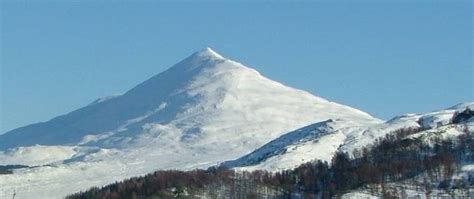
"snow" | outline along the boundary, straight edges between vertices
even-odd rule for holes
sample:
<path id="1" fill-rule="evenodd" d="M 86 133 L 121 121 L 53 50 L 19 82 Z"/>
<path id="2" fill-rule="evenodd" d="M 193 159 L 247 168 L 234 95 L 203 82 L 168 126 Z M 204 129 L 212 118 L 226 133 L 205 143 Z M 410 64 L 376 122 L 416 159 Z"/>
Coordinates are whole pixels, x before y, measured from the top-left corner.
<path id="1" fill-rule="evenodd" d="M 342 199 L 377 199 L 381 197 L 374 196 L 367 193 L 362 192 L 358 191 L 353 192 L 347 193 L 341 196 Z"/>
<path id="2" fill-rule="evenodd" d="M 74 147 L 66 146 L 47 146 L 35 145 L 37 146 L 24 147 L 20 147 L 8 150 L 4 152 L 0 152 L 0 165 L 15 164 L 27 165 L 32 166 L 39 166 L 49 164 L 69 158 L 73 156 L 76 152 Z"/>
<path id="3" fill-rule="evenodd" d="M 466 108 L 470 108 L 472 111 L 474 108 L 474 102 L 463 102 L 465 103 L 460 103 L 456 105 L 449 108 L 449 109 L 459 111 L 465 110 Z"/>
<path id="4" fill-rule="evenodd" d="M 122 94 L 116 94 L 112 95 L 101 97 L 95 100 L 87 106 L 90 106 L 101 103 L 108 101 L 115 98 L 119 97 Z"/>
<path id="5" fill-rule="evenodd" d="M 421 114 L 407 114 L 396 117 L 384 123 L 365 123 L 343 120 L 333 120 L 315 123 L 288 133 L 281 136 L 273 140 L 251 153 L 237 159 L 225 162 L 224 165 L 231 168 L 235 168 L 239 170 L 254 170 L 261 169 L 273 171 L 278 171 L 295 168 L 303 163 L 316 160 L 320 160 L 330 162 L 332 157 L 336 151 L 343 151 L 352 154 L 354 150 L 369 146 L 375 142 L 378 138 L 382 138 L 390 133 L 400 129 L 413 128 L 420 128 L 427 129 L 411 136 L 414 137 L 424 137 L 426 141 L 435 136 L 444 139 L 455 138 L 460 135 L 468 128 L 472 131 L 474 128 L 473 123 L 469 123 L 460 125 L 448 125 L 455 112 L 464 110 L 469 107 L 472 107 L 473 103 L 463 103 L 447 109 Z"/>
<path id="6" fill-rule="evenodd" d="M 15 170 L 13 175 L 0 175 L 0 192 L 9 193 L 13 190 L 17 190 L 17 198 L 59 198 L 71 193 L 135 176 L 141 175 L 160 169 L 181 169 L 206 168 L 224 161 L 238 158 L 256 149 L 289 131 L 314 123 L 331 119 L 348 121 L 363 125 L 382 123 L 381 121 L 362 111 L 323 99 L 304 91 L 292 88 L 266 78 L 255 70 L 221 56 L 211 49 L 207 48 L 192 55 L 165 71 L 140 84 L 122 95 L 107 99 L 55 118 L 47 122 L 39 123 L 16 129 L 0 136 L 0 151 L 2 151 L 2 164 L 10 164 L 20 162 L 37 165 L 47 165 L 34 168 Z M 38 160 L 32 157 L 36 155 L 24 156 L 8 152 L 19 147 L 33 147 Z M 294 152 L 303 153 L 311 148 L 308 142 L 308 146 Z M 327 142 L 340 139 L 327 137 Z M 45 147 L 34 147 L 38 144 Z"/>
<path id="7" fill-rule="evenodd" d="M 209 47 L 206 47 L 206 48 L 196 53 L 195 56 L 202 57 L 206 57 L 212 59 L 224 59 L 224 57 L 219 54 Z"/>
<path id="8" fill-rule="evenodd" d="M 301 164 L 315 159 L 316 158 L 325 161 L 330 161 L 333 154 L 338 148 L 340 144 L 347 138 L 342 134 L 334 132 L 348 125 L 353 123 L 349 121 L 337 120 L 327 120 L 327 121 L 316 123 L 288 133 L 266 144 L 257 150 L 247 155 L 235 160 L 226 162 L 222 165 L 232 168 L 237 167 L 245 167 L 245 170 L 252 170 L 261 169 L 277 171 L 280 170 L 293 168 Z"/>
<path id="9" fill-rule="evenodd" d="M 474 174 L 474 164 L 466 164 L 468 165 L 464 165 L 461 170 L 465 172 L 473 172 Z"/>
<path id="10" fill-rule="evenodd" d="M 411 127 L 446 128 L 447 136 L 455 136 L 462 131 L 458 125 L 448 129 L 445 125 L 455 112 L 467 107 L 472 107 L 474 103 L 463 103 L 448 109 L 424 114 L 409 114 L 396 117 L 386 122 L 377 119 L 362 111 L 330 101 L 268 79 L 255 70 L 221 56 L 209 47 L 192 55 L 165 71 L 138 85 L 122 95 L 100 99 L 93 104 L 45 122 L 19 128 L 0 136 L 0 164 L 23 164 L 40 167 L 15 170 L 12 175 L 0 175 L 0 198 L 9 197 L 14 190 L 17 194 L 16 198 L 60 198 L 71 193 L 135 176 L 141 175 L 160 169 L 182 169 L 205 168 L 225 162 L 231 166 L 250 170 L 257 169 L 278 170 L 292 168 L 315 158 L 328 161 L 337 150 L 350 151 L 369 145 L 377 139 L 397 129 Z M 357 197 L 365 198 L 359 193 Z"/>
<path id="11" fill-rule="evenodd" d="M 12 175 L 0 175 L 0 198 L 10 197 L 13 192 L 17 193 L 16 198 L 60 198 L 71 193 L 135 176 L 141 175 L 160 169 L 182 169 L 205 168 L 230 160 L 224 164 L 246 170 L 265 169 L 273 171 L 292 168 L 316 158 L 328 161 L 337 150 L 352 151 L 371 144 L 378 138 L 400 128 L 421 127 L 429 129 L 416 136 L 430 136 L 430 129 L 445 128 L 443 136 L 452 137 L 461 134 L 461 126 L 446 126 L 454 112 L 473 106 L 474 103 L 463 103 L 447 109 L 424 114 L 406 114 L 384 122 L 356 109 L 332 102 L 304 91 L 292 88 L 266 78 L 257 71 L 242 64 L 225 58 L 211 49 L 207 48 L 192 55 L 165 71 L 149 79 L 122 95 L 102 98 L 85 107 L 45 122 L 19 128 L 0 136 L 0 164 L 24 164 L 38 167 L 15 170 Z M 354 193 L 348 197 L 368 198 L 362 193 Z M 473 125 L 469 123 L 466 127 L 472 129 Z"/>

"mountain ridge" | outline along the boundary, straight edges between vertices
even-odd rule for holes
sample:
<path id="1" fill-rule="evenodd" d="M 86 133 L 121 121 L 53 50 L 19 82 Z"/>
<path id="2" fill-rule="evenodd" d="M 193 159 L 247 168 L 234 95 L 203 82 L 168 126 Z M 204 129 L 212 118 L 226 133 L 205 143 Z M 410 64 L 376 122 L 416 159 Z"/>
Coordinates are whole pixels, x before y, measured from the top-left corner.
<path id="1" fill-rule="evenodd" d="M 444 137 L 454 137 L 460 134 L 462 130 L 455 126 L 450 126 L 456 113 L 474 109 L 474 102 L 466 102 L 444 109 L 426 113 L 410 114 L 406 114 L 395 117 L 383 123 L 364 126 L 359 126 L 350 121 L 338 120 L 329 120 L 308 125 L 285 134 L 269 142 L 258 149 L 248 154 L 237 159 L 224 162 L 221 166 L 246 170 L 253 170 L 260 169 L 274 171 L 278 171 L 286 169 L 291 169 L 312 159 L 316 159 L 329 162 L 337 150 L 351 154 L 356 150 L 369 146 L 377 140 L 391 133 L 408 129 L 421 129 L 421 133 L 425 133 L 429 136 L 431 131 L 435 131 L 444 132 Z M 469 130 L 469 120 L 468 122 L 465 130 Z"/>
<path id="2" fill-rule="evenodd" d="M 213 106 L 217 107 L 226 103 L 242 94 L 240 87 L 247 86 L 245 81 L 254 81 L 259 86 L 267 87 L 267 89 L 280 90 L 277 92 L 286 92 L 292 95 L 298 95 L 304 98 L 322 103 L 333 103 L 304 91 L 290 88 L 280 83 L 275 82 L 264 77 L 257 71 L 234 61 L 225 58 L 208 47 L 193 54 L 182 61 L 161 73 L 152 77 L 121 95 L 94 103 L 64 115 L 56 117 L 48 121 L 34 124 L 12 130 L 0 136 L 0 150 L 18 146 L 30 146 L 36 144 L 50 145 L 61 144 L 71 145 L 78 142 L 86 135 L 96 135 L 101 133 L 115 130 L 129 121 L 146 115 L 151 111 L 157 110 L 162 104 L 166 104 L 158 119 L 158 123 L 166 123 L 174 119 L 189 104 L 206 97 L 208 101 L 215 101 Z M 360 116 L 372 119 L 367 113 L 348 107 L 344 107 L 345 112 L 351 111 Z M 220 99 L 221 103 L 216 101 L 207 95 Z M 250 93 L 260 88 L 251 88 Z M 334 107 L 340 106 L 334 102 Z M 231 88 L 237 92 L 232 93 Z"/>
<path id="3" fill-rule="evenodd" d="M 365 125 L 378 124 L 383 122 L 362 111 L 315 96 L 305 91 L 292 88 L 262 76 L 259 72 L 242 64 L 219 55 L 209 48 L 195 53 L 162 72 L 139 84 L 121 95 L 94 103 L 46 122 L 20 128 L 0 136 L 0 164 L 26 164 L 33 167 L 5 176 L 0 176 L 0 186 L 6 188 L 27 186 L 29 190 L 23 190 L 24 198 L 48 198 L 62 196 L 92 186 L 100 186 L 116 181 L 148 173 L 158 169 L 179 169 L 186 170 L 213 166 L 228 160 L 239 158 L 259 148 L 265 144 L 295 129 L 317 122 L 333 119 L 350 121 L 357 125 Z M 45 158 L 40 158 L 45 154 L 50 154 Z M 66 179 L 76 179 L 72 183 Z M 58 193 L 54 197 L 50 193 Z"/>

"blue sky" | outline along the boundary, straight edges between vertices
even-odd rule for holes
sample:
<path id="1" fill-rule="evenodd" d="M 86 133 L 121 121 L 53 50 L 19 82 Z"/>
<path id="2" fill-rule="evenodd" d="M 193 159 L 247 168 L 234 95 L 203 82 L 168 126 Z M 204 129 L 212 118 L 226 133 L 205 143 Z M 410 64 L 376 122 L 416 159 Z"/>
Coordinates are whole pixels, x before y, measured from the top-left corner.
<path id="1" fill-rule="evenodd" d="M 193 52 L 209 46 L 223 55 L 243 63 L 258 70 L 265 76 L 293 87 L 306 90 L 316 95 L 363 110 L 379 118 L 388 119 L 396 115 L 409 112 L 424 112 L 448 107 L 460 102 L 473 101 L 474 74 L 473 70 L 472 5 L 471 1 L 395 1 L 352 3 L 348 1 L 326 2 L 322 1 L 291 3 L 209 2 L 193 3 L 189 2 L 171 3 L 145 1 L 137 3 L 125 2 L 78 2 L 52 1 L 40 3 L 1 1 L 1 102 L 0 133 L 35 122 L 45 121 L 84 106 L 101 96 L 124 92 L 141 82 L 173 65 Z"/>

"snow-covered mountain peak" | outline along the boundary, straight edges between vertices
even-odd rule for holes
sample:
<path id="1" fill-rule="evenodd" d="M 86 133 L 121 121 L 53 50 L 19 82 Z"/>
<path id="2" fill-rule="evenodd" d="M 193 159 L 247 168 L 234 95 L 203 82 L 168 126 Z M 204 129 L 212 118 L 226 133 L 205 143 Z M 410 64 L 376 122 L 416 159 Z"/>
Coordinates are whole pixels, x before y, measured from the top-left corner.
<path id="1" fill-rule="evenodd" d="M 94 186 L 102 186 L 109 183 L 144 174 L 160 169 L 183 169 L 204 168 L 220 164 L 245 170 L 262 169 L 277 171 L 296 167 L 301 164 L 315 159 L 329 161 L 336 151 L 351 152 L 374 143 L 379 138 L 399 129 L 412 128 L 435 129 L 439 127 L 448 129 L 448 134 L 459 133 L 451 122 L 455 113 L 474 106 L 472 102 L 459 104 L 451 108 L 423 114 L 406 114 L 384 122 L 362 111 L 330 101 L 307 92 L 287 86 L 262 76 L 255 70 L 240 63 L 223 57 L 209 47 L 191 55 L 163 72 L 152 77 L 121 95 L 100 98 L 87 106 L 45 122 L 25 126 L 0 135 L 0 165 L 19 164 L 34 166 L 17 171 L 10 175 L 0 175 L 0 188 L 18 193 L 19 198 L 56 198 Z M 472 123 L 472 117 L 459 120 L 464 122 Z"/>
<path id="2" fill-rule="evenodd" d="M 201 55 L 205 55 L 210 57 L 219 58 L 221 59 L 225 57 L 223 57 L 218 53 L 209 47 L 206 47 L 206 48 L 202 50 L 199 52 Z"/>
<path id="3" fill-rule="evenodd" d="M 362 122 L 381 122 L 361 111 L 317 97 L 307 92 L 289 87 L 269 79 L 261 75 L 257 71 L 242 64 L 222 57 L 210 48 L 206 48 L 193 54 L 167 70 L 150 78 L 122 95 L 98 101 L 93 104 L 46 122 L 31 125 L 17 129 L 0 136 L 0 150 L 21 146 L 31 146 L 36 144 L 49 145 L 75 145 L 93 137 L 102 139 L 101 144 L 107 143 L 107 147 L 130 146 L 126 143 L 143 135 L 144 127 L 160 127 L 164 126 L 168 129 L 178 129 L 178 133 L 172 134 L 176 139 L 181 141 L 198 140 L 204 143 L 213 142 L 229 141 L 229 137 L 234 138 L 240 142 L 245 142 L 246 146 L 239 147 L 241 152 L 257 147 L 282 133 L 313 122 L 331 119 L 344 119 Z"/>
<path id="4" fill-rule="evenodd" d="M 205 57 L 211 58 L 214 59 L 223 59 L 225 58 L 218 53 L 209 47 L 207 47 L 195 53 L 194 56 Z"/>
<path id="5" fill-rule="evenodd" d="M 352 121 L 359 125 L 376 124 L 382 122 L 362 111 L 315 96 L 310 93 L 284 85 L 260 75 L 257 71 L 242 64 L 223 57 L 208 47 L 193 54 L 166 70 L 154 76 L 119 96 L 99 99 L 95 103 L 45 122 L 25 126 L 0 135 L 0 158 L 4 164 L 32 164 L 31 158 L 54 152 L 52 157 L 32 161 L 37 165 L 53 163 L 64 169 L 75 171 L 61 174 L 64 179 L 78 179 L 69 174 L 84 176 L 81 180 L 89 186 L 98 186 L 109 182 L 147 173 L 159 169 L 180 169 L 205 168 L 223 161 L 238 158 L 256 149 L 287 132 L 313 123 L 329 120 L 324 127 L 331 128 L 342 121 Z M 61 183 L 56 185 L 54 190 L 62 193 L 78 191 L 79 186 Z M 37 174 L 39 179 L 50 179 L 59 176 L 41 168 Z M 31 183 L 28 175 L 19 174 L 11 178 L 19 184 Z M 303 138 L 319 135 L 317 130 L 313 133 L 295 133 Z M 98 180 L 91 185 L 87 177 L 91 171 Z M 9 186 L 18 186 L 0 177 L 0 187 L 5 186 L 4 182 L 9 182 Z M 2 158 L 2 152 L 12 150 L 19 153 L 4 153 L 9 158 Z M 30 192 L 36 196 L 40 190 Z M 14 150 L 20 148 L 26 150 Z M 46 180 L 41 182 L 50 183 Z"/>

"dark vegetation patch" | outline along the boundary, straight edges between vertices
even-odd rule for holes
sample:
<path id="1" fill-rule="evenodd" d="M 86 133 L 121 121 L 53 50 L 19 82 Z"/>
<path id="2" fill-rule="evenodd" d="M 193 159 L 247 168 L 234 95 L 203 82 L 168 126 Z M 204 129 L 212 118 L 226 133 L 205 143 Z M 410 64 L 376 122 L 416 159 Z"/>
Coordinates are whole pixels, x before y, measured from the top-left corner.
<path id="1" fill-rule="evenodd" d="M 452 123 L 454 124 L 458 124 L 467 122 L 472 118 L 474 117 L 474 110 L 469 109 L 471 108 L 466 108 L 464 111 L 458 112 L 455 113 L 452 119 Z"/>
<path id="2" fill-rule="evenodd" d="M 0 165 L 0 175 L 11 174 L 12 174 L 14 169 L 29 168 L 29 166 L 25 165 Z"/>

